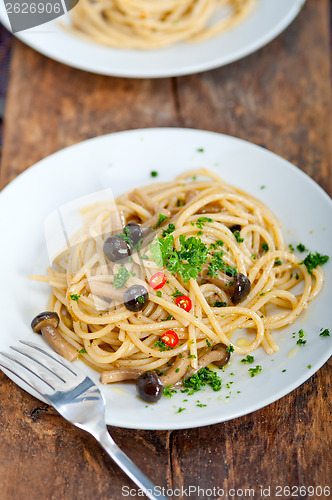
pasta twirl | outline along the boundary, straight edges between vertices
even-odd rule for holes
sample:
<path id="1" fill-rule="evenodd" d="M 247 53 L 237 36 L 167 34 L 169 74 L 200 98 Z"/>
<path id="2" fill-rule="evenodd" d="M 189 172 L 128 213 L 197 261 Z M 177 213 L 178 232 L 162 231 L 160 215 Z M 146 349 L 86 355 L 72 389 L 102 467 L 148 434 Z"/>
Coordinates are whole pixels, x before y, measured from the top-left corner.
<path id="1" fill-rule="evenodd" d="M 221 358 L 219 349 L 223 347 L 235 354 L 246 355 L 262 346 L 269 355 L 278 350 L 277 339 L 280 329 L 294 322 L 319 293 L 323 285 L 324 275 L 319 266 L 309 272 L 307 268 L 285 245 L 279 221 L 264 204 L 248 194 L 225 183 L 214 173 L 201 169 L 182 174 L 171 182 L 158 182 L 125 193 L 116 200 L 116 211 L 103 202 L 83 209 L 85 223 L 70 248 L 59 256 L 45 278 L 34 277 L 48 282 L 52 288 L 48 309 L 60 315 L 59 329 L 64 338 L 80 352 L 86 363 L 105 373 L 118 373 L 116 377 L 103 379 L 114 381 L 149 370 L 157 370 L 166 384 L 175 383 L 201 367 Z M 144 238 L 131 248 L 131 255 L 120 261 L 111 261 L 105 254 L 105 241 L 115 233 L 126 246 L 129 233 L 122 230 L 130 222 L 144 232 Z M 148 294 L 148 299 L 136 313 L 126 306 L 125 293 L 134 286 L 144 287 Z M 242 342 L 235 342 L 233 335 L 241 328 Z"/>
<path id="2" fill-rule="evenodd" d="M 84 36 L 98 43 L 120 48 L 149 49 L 157 48 L 183 41 L 199 41 L 204 40 L 233 27 L 247 17 L 254 7 L 257 0 L 100 0 L 81 0 L 71 13 L 72 26 L 70 30 L 77 35 Z"/>

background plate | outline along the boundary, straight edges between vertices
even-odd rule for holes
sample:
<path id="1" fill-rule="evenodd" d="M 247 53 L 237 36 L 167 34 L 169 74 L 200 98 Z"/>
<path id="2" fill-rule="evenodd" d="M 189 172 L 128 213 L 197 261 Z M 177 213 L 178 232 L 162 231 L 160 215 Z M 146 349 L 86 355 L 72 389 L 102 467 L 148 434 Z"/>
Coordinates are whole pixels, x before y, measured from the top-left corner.
<path id="1" fill-rule="evenodd" d="M 332 202 L 323 190 L 304 173 L 286 161 L 264 149 L 241 140 L 210 132 L 186 129 L 166 129 L 148 129 L 116 133 L 89 140 L 60 151 L 46 158 L 19 176 L 3 190 L 0 196 L 0 232 L 2 240 L 0 266 L 0 300 L 2 312 L 0 347 L 1 351 L 22 338 L 43 344 L 41 337 L 33 333 L 29 326 L 32 318 L 45 307 L 49 292 L 48 285 L 31 282 L 27 278 L 30 273 L 44 273 L 48 262 L 43 231 L 43 224 L 48 214 L 62 204 L 98 190 L 111 187 L 115 196 L 133 187 L 153 182 L 149 174 L 153 170 L 159 171 L 158 181 L 169 180 L 179 173 L 192 168 L 206 167 L 220 174 L 226 181 L 243 189 L 265 202 L 281 220 L 286 242 L 295 245 L 301 241 L 309 250 L 332 255 Z M 100 386 L 97 374 L 80 361 L 76 361 L 99 385 L 107 401 L 107 423 L 115 426 L 144 429 L 168 429 L 187 428 L 222 422 L 254 411 L 274 401 L 293 390 L 318 370 L 329 357 L 332 349 L 332 337 L 319 337 L 320 328 L 331 328 L 332 260 L 323 266 L 327 280 L 320 295 L 294 324 L 275 334 L 281 350 L 269 358 L 261 348 L 255 354 L 255 363 L 262 366 L 263 372 L 254 378 L 249 377 L 247 366 L 234 359 L 222 375 L 224 388 L 218 393 L 208 389 L 187 398 L 182 393 L 161 400 L 157 405 L 147 405 L 137 397 L 134 385 Z M 307 345 L 296 347 L 296 341 L 291 334 L 301 328 L 306 332 Z M 197 399 L 207 407 L 197 407 Z M 179 407 L 187 409 L 177 414 Z"/>
<path id="2" fill-rule="evenodd" d="M 283 31 L 294 19 L 304 4 L 306 0 L 258 0 L 258 4 L 252 14 L 242 23 L 233 29 L 209 40 L 197 44 L 183 43 L 162 49 L 149 51 L 125 50 L 114 49 L 85 41 L 72 35 L 61 28 L 58 19 L 37 27 L 20 32 L 16 36 L 22 41 L 39 52 L 55 60 L 76 68 L 106 75 L 139 78 L 148 78 L 167 77 L 191 74 L 219 67 L 239 59 L 251 53 L 265 45 Z M 9 23 L 5 9 L 4 2 L 0 2 L 0 20 L 8 29 Z M 69 23 L 69 14 L 60 18 L 62 22 Z"/>

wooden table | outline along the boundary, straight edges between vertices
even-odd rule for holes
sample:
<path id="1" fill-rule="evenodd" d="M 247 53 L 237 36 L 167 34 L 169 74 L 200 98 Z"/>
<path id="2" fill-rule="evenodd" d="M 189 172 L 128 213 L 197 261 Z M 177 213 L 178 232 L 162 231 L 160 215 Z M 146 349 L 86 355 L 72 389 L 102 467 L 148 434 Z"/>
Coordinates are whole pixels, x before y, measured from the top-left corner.
<path id="1" fill-rule="evenodd" d="M 251 56 L 223 68 L 193 76 L 155 80 L 130 80 L 105 77 L 79 71 L 51 61 L 15 40 L 6 110 L 3 154 L 0 177 L 2 187 L 35 162 L 59 149 L 91 137 L 119 130 L 157 126 L 178 126 L 212 130 L 240 137 L 266 147 L 302 168 L 331 195 L 332 191 L 331 104 L 329 55 L 330 50 L 328 0 L 308 0 L 300 15 L 284 33 L 267 46 Z M 327 486 L 331 478 L 331 364 L 327 363 L 303 385 L 274 404 L 236 420 L 212 426 L 181 431 L 154 432 L 109 428 L 115 440 L 158 486 L 173 488 L 194 486 L 224 488 L 225 494 L 192 494 L 191 498 L 240 498 L 241 492 L 234 496 L 232 490 L 254 488 L 256 498 L 276 498 L 276 486 Z M 99 447 L 92 437 L 66 423 L 56 412 L 39 402 L 0 374 L 0 500 L 79 499 L 119 500 L 123 485 L 135 487 Z M 271 494 L 260 495 L 260 485 L 271 488 Z"/>

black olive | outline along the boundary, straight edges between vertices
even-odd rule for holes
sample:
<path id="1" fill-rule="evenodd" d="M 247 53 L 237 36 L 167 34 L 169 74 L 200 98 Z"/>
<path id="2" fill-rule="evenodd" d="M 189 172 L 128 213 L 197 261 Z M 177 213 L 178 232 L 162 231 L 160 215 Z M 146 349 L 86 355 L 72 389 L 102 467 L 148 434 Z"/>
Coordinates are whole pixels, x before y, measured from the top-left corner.
<path id="1" fill-rule="evenodd" d="M 110 236 L 104 243 L 103 249 L 105 255 L 111 262 L 115 262 L 121 259 L 128 257 L 130 254 L 130 248 L 127 242 L 122 238 L 118 236 Z"/>
<path id="2" fill-rule="evenodd" d="M 236 232 L 237 231 L 241 231 L 241 226 L 237 224 L 234 225 L 230 227 L 229 228 L 232 233 Z"/>
<path id="3" fill-rule="evenodd" d="M 148 292 L 144 286 L 138 285 L 133 285 L 127 289 L 124 293 L 124 304 L 127 309 L 133 312 L 136 312 L 142 310 L 149 300 L 149 296 Z"/>
<path id="4" fill-rule="evenodd" d="M 232 302 L 235 304 L 237 304 L 244 300 L 250 292 L 251 288 L 251 283 L 249 279 L 244 275 L 242 273 L 238 273 L 235 278 L 234 288 L 234 292 L 231 298 Z"/>
<path id="5" fill-rule="evenodd" d="M 124 232 L 128 237 L 130 241 L 132 246 L 138 245 L 139 241 L 143 239 L 143 232 L 142 227 L 138 224 L 134 222 L 128 222 L 124 229 Z"/>
<path id="6" fill-rule="evenodd" d="M 136 385 L 137 391 L 140 398 L 147 402 L 151 403 L 155 403 L 162 397 L 163 393 L 163 385 L 161 381 L 157 375 L 155 371 L 147 371 L 142 374 L 137 378 Z"/>

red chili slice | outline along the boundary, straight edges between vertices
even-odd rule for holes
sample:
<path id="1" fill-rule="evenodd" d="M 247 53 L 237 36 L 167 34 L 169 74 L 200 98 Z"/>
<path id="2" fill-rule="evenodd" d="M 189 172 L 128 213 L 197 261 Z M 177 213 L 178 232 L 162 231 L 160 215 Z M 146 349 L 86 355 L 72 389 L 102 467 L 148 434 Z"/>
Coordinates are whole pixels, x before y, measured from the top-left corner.
<path id="1" fill-rule="evenodd" d="M 162 341 L 168 346 L 171 347 L 175 347 L 177 344 L 179 340 L 178 336 L 174 331 L 170 330 L 166 332 L 161 336 Z"/>
<path id="2" fill-rule="evenodd" d="M 165 275 L 161 272 L 157 272 L 150 278 L 149 283 L 151 287 L 152 288 L 156 290 L 162 288 L 165 284 L 167 280 Z"/>
<path id="3" fill-rule="evenodd" d="M 177 306 L 183 309 L 188 312 L 190 311 L 192 307 L 192 303 L 190 298 L 187 296 L 183 295 L 176 298 L 176 302 Z"/>

